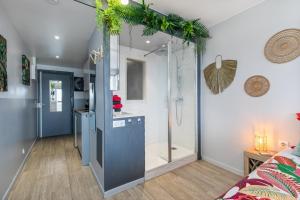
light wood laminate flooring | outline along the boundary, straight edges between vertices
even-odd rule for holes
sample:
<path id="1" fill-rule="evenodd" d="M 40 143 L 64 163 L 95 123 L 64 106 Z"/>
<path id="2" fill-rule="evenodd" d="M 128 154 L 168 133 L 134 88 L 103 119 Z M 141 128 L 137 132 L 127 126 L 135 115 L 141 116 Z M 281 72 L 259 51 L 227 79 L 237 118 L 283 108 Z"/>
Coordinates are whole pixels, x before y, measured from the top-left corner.
<path id="1" fill-rule="evenodd" d="M 95 179 L 89 167 L 81 166 L 79 153 L 73 146 L 73 137 L 69 136 L 63 136 L 61 137 L 48 138 L 38 140 L 34 146 L 21 174 L 20 174 L 11 191 L 8 198 L 12 200 L 100 200 L 104 199 L 98 187 Z M 241 177 L 213 165 L 204 161 L 198 161 L 146 182 L 136 187 L 118 194 L 108 199 L 111 200 L 209 200 L 214 199 L 222 194 L 238 181 Z"/>

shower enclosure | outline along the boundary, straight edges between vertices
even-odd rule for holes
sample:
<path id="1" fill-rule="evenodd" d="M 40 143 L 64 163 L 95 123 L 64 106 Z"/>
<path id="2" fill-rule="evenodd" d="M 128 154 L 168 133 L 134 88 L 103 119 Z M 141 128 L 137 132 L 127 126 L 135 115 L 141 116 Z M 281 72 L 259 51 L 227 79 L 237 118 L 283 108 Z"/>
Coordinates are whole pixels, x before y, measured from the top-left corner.
<path id="1" fill-rule="evenodd" d="M 146 140 L 146 172 L 162 168 L 170 163 L 174 163 L 183 159 L 190 158 L 191 160 L 196 159 L 196 155 L 197 151 L 196 146 L 197 137 L 196 130 L 196 113 L 197 107 L 196 102 L 197 96 L 196 83 L 197 65 L 194 52 L 194 44 L 183 44 L 182 40 L 177 38 L 173 38 L 168 41 L 166 45 L 164 44 L 158 49 L 145 56 L 149 56 L 154 53 L 158 55 L 165 56 L 167 60 L 165 83 L 166 84 L 167 110 L 165 118 L 166 127 L 162 128 L 159 132 L 160 133 L 159 140 L 153 143 L 147 144 Z"/>
<path id="2" fill-rule="evenodd" d="M 113 93 L 122 97 L 124 106 L 123 111 L 130 113 L 145 115 L 145 139 L 146 179 L 160 174 L 159 171 L 164 172 L 169 169 L 173 169 L 180 164 L 191 162 L 197 159 L 197 69 L 197 63 L 195 53 L 195 47 L 193 43 L 184 44 L 183 40 L 160 32 L 150 37 L 142 37 L 142 26 L 132 28 L 126 25 L 123 30 L 120 36 L 120 67 L 119 71 L 120 83 L 120 89 Z M 135 60 L 143 64 L 143 98 L 135 100 L 130 99 L 126 96 L 128 88 L 128 62 L 134 62 Z"/>

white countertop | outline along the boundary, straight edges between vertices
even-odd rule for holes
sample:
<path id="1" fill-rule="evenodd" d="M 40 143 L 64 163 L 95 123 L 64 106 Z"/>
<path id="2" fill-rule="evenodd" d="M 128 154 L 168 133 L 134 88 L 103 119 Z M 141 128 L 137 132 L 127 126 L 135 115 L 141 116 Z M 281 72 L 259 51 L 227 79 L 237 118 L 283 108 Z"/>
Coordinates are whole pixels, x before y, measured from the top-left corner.
<path id="1" fill-rule="evenodd" d="M 113 114 L 113 119 L 125 118 L 136 117 L 138 117 L 142 115 L 136 114 L 135 114 L 124 112 L 118 112 L 120 113 L 116 112 L 114 113 Z"/>

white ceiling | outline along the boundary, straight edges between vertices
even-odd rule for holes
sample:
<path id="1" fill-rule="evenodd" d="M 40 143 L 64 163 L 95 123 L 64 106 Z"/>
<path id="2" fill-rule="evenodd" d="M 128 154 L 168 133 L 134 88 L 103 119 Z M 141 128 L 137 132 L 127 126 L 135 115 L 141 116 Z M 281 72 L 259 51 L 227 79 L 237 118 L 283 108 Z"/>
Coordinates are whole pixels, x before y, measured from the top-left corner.
<path id="1" fill-rule="evenodd" d="M 20 35 L 31 51 L 33 55 L 38 58 L 38 63 L 52 65 L 76 67 L 80 67 L 87 58 L 88 41 L 96 26 L 95 17 L 95 9 L 78 3 L 72 0 L 59 0 L 59 5 L 52 5 L 48 3 L 49 0 L 0 0 L 0 5 L 4 7 L 7 13 Z M 178 0 L 146 0 L 146 2 L 155 4 L 151 8 L 165 14 L 174 13 L 188 19 L 200 18 L 202 23 L 204 23 L 207 27 L 211 27 L 256 5 L 263 2 L 265 0 L 186 0 L 182 1 Z M 138 41 L 134 42 L 133 46 L 146 50 L 150 50 L 167 40 L 167 36 L 158 33 L 155 37 L 150 38 L 152 41 L 150 45 L 145 45 L 146 38 L 139 37 Z M 121 34 L 121 41 L 128 45 L 128 30 L 124 30 L 123 37 Z M 132 36 L 140 34 L 141 30 L 139 27 Z M 53 35 L 59 35 L 61 39 L 56 41 Z M 93 0 L 83 0 L 89 2 Z M 54 57 L 58 55 L 60 59 Z M 155 38 L 160 36 L 163 38 Z M 141 0 L 134 0 L 139 2 Z"/>
<path id="2" fill-rule="evenodd" d="M 152 8 L 162 13 L 166 14 L 173 13 L 181 16 L 188 19 L 195 19 L 200 18 L 201 22 L 205 24 L 207 27 L 211 27 L 236 15 L 244 11 L 261 3 L 266 0 L 144 0 L 148 3 L 153 3 Z M 141 0 L 133 0 L 138 2 Z"/>
<path id="3" fill-rule="evenodd" d="M 60 0 L 58 5 L 52 5 L 48 3 L 48 0 L 0 0 L 0 6 L 4 7 L 6 12 L 23 40 L 32 52 L 33 55 L 37 57 L 39 63 L 52 65 L 76 67 L 80 67 L 87 58 L 88 45 L 88 41 L 96 26 L 95 15 L 95 10 L 87 6 L 78 3 L 72 0 Z M 55 40 L 53 35 L 59 35 L 61 40 Z M 60 56 L 60 59 L 56 59 L 55 56 Z"/>

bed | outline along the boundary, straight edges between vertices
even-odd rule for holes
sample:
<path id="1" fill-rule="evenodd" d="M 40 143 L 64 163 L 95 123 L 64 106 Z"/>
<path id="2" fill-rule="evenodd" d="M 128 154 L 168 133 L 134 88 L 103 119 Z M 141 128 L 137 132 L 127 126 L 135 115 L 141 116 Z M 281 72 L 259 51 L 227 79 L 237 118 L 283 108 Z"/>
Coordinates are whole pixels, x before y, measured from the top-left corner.
<path id="1" fill-rule="evenodd" d="M 225 194 L 218 198 L 218 200 L 295 200 L 300 199 L 300 157 L 296 156 L 291 153 L 293 149 L 287 149 L 277 154 L 267 161 L 246 177 L 225 193 Z"/>

